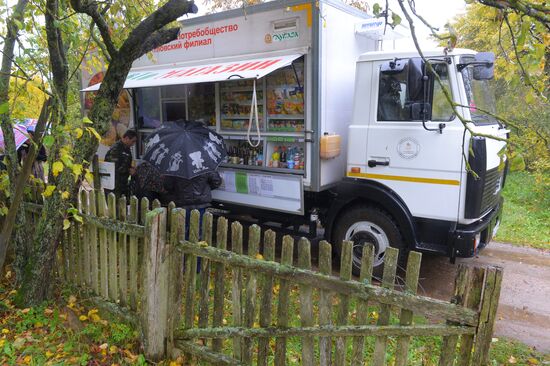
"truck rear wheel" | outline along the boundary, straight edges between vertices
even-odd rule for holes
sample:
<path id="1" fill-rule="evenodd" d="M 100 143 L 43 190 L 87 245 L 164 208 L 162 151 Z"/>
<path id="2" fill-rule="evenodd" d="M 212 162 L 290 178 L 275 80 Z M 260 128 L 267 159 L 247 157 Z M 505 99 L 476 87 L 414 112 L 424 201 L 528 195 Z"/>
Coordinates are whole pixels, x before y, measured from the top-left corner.
<path id="1" fill-rule="evenodd" d="M 396 224 L 390 216 L 385 212 L 377 208 L 368 206 L 355 206 L 350 209 L 345 211 L 336 223 L 332 238 L 336 251 L 341 255 L 341 249 L 342 241 L 348 240 L 353 242 L 352 263 L 352 270 L 355 275 L 359 275 L 361 266 L 362 250 L 365 245 L 370 245 L 374 247 L 374 254 L 373 273 L 378 277 L 382 275 L 386 250 L 391 246 L 400 249 L 400 263 L 405 258 L 404 247 L 400 232 Z"/>

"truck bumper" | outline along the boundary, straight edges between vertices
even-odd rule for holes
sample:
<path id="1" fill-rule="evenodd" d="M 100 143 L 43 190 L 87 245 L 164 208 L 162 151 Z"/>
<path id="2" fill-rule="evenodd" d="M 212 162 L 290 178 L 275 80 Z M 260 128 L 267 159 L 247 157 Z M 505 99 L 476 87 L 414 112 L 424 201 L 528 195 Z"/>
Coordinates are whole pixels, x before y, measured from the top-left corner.
<path id="1" fill-rule="evenodd" d="M 468 225 L 458 226 L 452 235 L 453 250 L 450 257 L 473 257 L 491 241 L 496 234 L 500 222 L 504 200 L 501 196 L 496 206 L 486 215 L 481 219 Z"/>

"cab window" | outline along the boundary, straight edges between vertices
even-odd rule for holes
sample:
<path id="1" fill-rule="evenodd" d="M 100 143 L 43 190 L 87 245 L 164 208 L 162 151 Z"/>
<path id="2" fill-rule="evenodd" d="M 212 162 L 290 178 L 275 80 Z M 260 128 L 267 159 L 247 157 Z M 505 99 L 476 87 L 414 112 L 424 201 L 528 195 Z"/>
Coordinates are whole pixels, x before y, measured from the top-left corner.
<path id="1" fill-rule="evenodd" d="M 377 121 L 419 121 L 412 110 L 418 110 L 420 104 L 427 103 L 428 113 L 426 120 L 439 121 L 451 121 L 454 117 L 454 112 L 446 98 L 441 85 L 436 81 L 434 76 L 430 74 L 427 82 L 422 82 L 422 63 L 417 59 L 412 59 L 411 62 L 406 62 L 400 70 L 387 72 L 379 71 L 379 83 Z M 439 76 L 444 87 L 450 92 L 450 86 L 447 63 L 441 62 L 431 62 L 432 68 Z"/>

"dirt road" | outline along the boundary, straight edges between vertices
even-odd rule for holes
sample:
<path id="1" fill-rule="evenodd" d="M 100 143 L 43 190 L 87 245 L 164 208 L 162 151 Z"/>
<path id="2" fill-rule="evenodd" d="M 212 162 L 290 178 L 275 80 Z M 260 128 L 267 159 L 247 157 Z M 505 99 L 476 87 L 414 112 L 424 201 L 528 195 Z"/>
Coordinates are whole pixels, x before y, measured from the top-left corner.
<path id="1" fill-rule="evenodd" d="M 508 338 L 515 339 L 532 346 L 543 352 L 550 352 L 550 252 L 498 243 L 491 243 L 477 258 L 457 260 L 457 264 L 463 262 L 496 265 L 504 268 L 503 282 L 498 311 L 498 318 L 495 330 L 495 337 L 503 336 Z M 421 278 L 419 293 L 449 301 L 452 294 L 454 278 L 457 266 L 451 265 L 446 258 L 424 256 L 422 263 Z"/>

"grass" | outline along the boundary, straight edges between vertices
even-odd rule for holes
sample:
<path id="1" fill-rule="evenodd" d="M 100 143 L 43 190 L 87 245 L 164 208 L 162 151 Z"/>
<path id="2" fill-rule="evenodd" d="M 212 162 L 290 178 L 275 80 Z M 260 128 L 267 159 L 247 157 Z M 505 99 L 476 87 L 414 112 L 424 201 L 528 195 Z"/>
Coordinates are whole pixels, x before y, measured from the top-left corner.
<path id="1" fill-rule="evenodd" d="M 512 172 L 507 176 L 506 185 L 503 192 L 505 200 L 502 222 L 495 240 L 542 249 L 550 250 L 550 192 L 542 190 L 537 184 L 534 176 L 527 172 Z"/>

